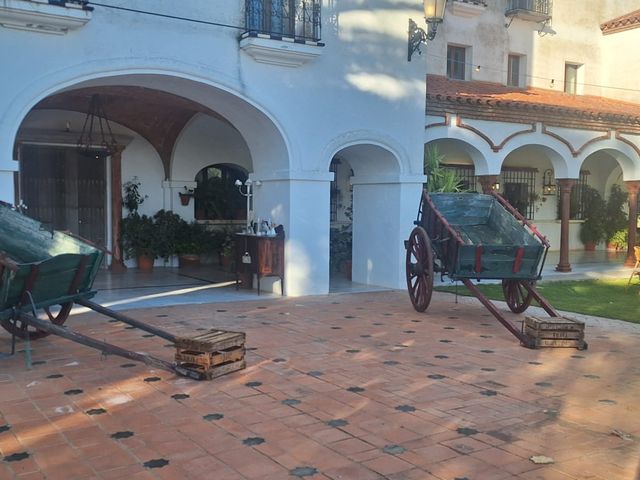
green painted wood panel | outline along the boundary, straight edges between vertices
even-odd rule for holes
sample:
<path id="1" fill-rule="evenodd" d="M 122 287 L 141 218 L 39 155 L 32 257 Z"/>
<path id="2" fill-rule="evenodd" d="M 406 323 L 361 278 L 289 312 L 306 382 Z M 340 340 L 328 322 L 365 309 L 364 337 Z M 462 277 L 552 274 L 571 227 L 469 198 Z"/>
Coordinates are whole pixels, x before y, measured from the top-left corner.
<path id="1" fill-rule="evenodd" d="M 4 253 L 17 264 L 17 271 L 5 266 L 0 277 L 0 318 L 10 314 L 10 309 L 20 303 L 34 266 L 38 269 L 37 278 L 30 290 L 36 306 L 41 307 L 59 303 L 60 299 L 76 293 L 85 292 L 90 290 L 104 255 L 102 251 L 85 242 L 60 232 L 48 230 L 39 222 L 17 212 L 5 205 L 0 205 L 0 252 Z M 83 257 L 87 257 L 86 271 L 81 275 L 77 290 L 73 293 L 70 288 Z"/>
<path id="2" fill-rule="evenodd" d="M 449 254 L 445 259 L 442 247 L 433 236 L 435 250 L 439 258 L 446 264 L 450 278 L 507 279 L 537 279 L 545 247 L 512 215 L 493 197 L 489 195 L 469 193 L 451 194 L 430 194 L 435 206 L 454 230 L 459 234 L 465 245 L 458 246 L 457 255 Z M 520 246 L 525 250 L 518 271 L 514 272 L 514 263 Z M 476 258 L 478 245 L 483 247 L 480 256 L 480 271 L 476 272 Z"/>

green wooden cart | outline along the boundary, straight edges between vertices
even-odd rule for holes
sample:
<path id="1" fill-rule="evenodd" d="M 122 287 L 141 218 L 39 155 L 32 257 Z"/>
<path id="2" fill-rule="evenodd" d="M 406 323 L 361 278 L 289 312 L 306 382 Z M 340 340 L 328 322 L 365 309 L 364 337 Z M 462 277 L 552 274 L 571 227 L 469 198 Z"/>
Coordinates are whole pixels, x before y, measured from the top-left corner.
<path id="1" fill-rule="evenodd" d="M 104 251 L 87 241 L 69 233 L 53 231 L 41 223 L 22 214 L 7 204 L 0 202 L 0 323 L 12 336 L 12 355 L 15 350 L 16 337 L 29 341 L 55 334 L 102 351 L 138 361 L 196 379 L 206 379 L 201 373 L 142 353 L 130 351 L 111 344 L 88 337 L 63 326 L 75 303 L 175 343 L 176 337 L 170 333 L 126 316 L 95 303 L 90 300 L 96 293 L 92 287 L 104 256 Z"/>
<path id="2" fill-rule="evenodd" d="M 534 298 L 551 317 L 559 317 L 558 312 L 536 291 L 535 282 L 540 279 L 549 246 L 546 238 L 499 194 L 455 193 L 440 193 L 428 194 L 425 190 L 422 197 L 415 226 L 406 242 L 406 279 L 411 302 L 417 311 L 425 311 L 432 299 L 434 272 L 465 284 L 472 292 L 499 321 L 526 346 L 533 347 L 534 341 L 504 317 L 494 304 L 479 290 L 472 280 L 501 280 L 503 292 L 508 306 L 515 313 L 523 313 L 529 306 Z"/>

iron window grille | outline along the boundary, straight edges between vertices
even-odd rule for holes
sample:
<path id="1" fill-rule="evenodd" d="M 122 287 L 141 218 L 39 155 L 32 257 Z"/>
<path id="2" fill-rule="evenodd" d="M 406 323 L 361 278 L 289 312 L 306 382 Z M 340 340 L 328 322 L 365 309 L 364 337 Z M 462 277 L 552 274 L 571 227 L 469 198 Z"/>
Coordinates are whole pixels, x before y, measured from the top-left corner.
<path id="1" fill-rule="evenodd" d="M 579 176 L 577 183 L 572 188 L 570 199 L 570 219 L 575 220 L 584 220 L 585 218 L 584 190 L 588 184 L 588 180 L 590 173 L 588 170 L 581 170 Z M 557 201 L 558 207 L 557 212 L 557 219 L 560 219 L 560 189 L 557 189 Z"/>
<path id="2" fill-rule="evenodd" d="M 501 183 L 503 191 L 502 196 L 526 218 L 533 220 L 535 213 L 536 187 L 536 181 L 537 169 L 533 168 L 511 167 L 503 167 L 501 174 Z"/>
<path id="3" fill-rule="evenodd" d="M 246 34 L 253 36 L 261 34 L 279 38 L 289 38 L 299 41 L 311 41 L 318 42 L 321 38 L 321 9 L 320 0 L 245 0 L 245 20 Z"/>
<path id="4" fill-rule="evenodd" d="M 524 11 L 531 12 L 542 15 L 551 15 L 552 0 L 508 0 L 507 12 L 518 10 L 522 10 Z"/>
<path id="5" fill-rule="evenodd" d="M 443 164 L 443 168 L 454 171 L 458 179 L 460 180 L 459 187 L 461 191 L 470 192 L 477 192 L 477 185 L 474 166 L 467 165 L 463 165 Z"/>

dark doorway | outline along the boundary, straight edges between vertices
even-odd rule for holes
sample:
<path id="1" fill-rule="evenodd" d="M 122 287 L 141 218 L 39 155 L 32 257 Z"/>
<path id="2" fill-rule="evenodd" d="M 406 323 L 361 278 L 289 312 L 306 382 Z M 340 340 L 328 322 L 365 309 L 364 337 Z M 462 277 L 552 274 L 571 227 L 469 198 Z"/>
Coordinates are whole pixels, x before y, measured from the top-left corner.
<path id="1" fill-rule="evenodd" d="M 100 246 L 106 246 L 106 234 L 105 230 L 106 220 L 105 208 L 106 204 L 106 171 L 105 160 L 102 155 L 84 156 L 72 148 L 45 146 L 23 145 L 21 151 L 20 177 L 21 181 L 21 197 L 27 208 L 26 213 L 53 229 L 70 231 L 95 243 Z"/>

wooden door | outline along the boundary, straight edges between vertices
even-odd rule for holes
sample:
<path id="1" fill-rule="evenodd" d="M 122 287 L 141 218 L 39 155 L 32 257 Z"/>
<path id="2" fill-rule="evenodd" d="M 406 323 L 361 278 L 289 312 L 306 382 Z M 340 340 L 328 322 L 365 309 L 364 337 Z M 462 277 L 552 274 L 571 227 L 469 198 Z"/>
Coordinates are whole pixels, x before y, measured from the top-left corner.
<path id="1" fill-rule="evenodd" d="M 73 148 L 42 146 L 22 146 L 20 175 L 22 200 L 27 206 L 27 214 L 51 228 L 59 230 L 68 230 L 101 246 L 106 245 L 106 171 L 104 159 L 79 155 Z"/>

